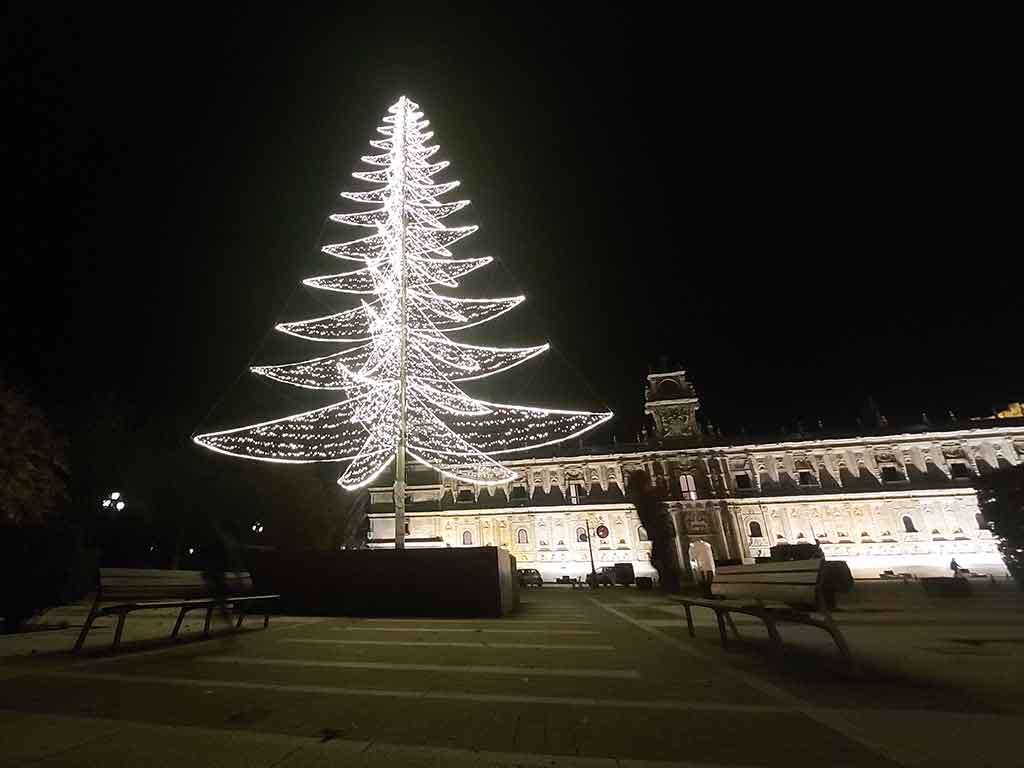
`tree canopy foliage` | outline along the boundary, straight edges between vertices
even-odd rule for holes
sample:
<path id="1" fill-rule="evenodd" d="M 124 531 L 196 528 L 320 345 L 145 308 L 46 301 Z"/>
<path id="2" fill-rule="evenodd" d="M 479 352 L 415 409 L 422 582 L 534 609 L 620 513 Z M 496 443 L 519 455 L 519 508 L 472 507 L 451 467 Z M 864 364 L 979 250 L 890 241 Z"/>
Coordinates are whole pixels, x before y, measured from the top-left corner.
<path id="1" fill-rule="evenodd" d="M 67 497 L 66 441 L 51 424 L 44 413 L 13 388 L 0 383 L 0 522 L 11 524 L 42 523 L 53 513 Z"/>

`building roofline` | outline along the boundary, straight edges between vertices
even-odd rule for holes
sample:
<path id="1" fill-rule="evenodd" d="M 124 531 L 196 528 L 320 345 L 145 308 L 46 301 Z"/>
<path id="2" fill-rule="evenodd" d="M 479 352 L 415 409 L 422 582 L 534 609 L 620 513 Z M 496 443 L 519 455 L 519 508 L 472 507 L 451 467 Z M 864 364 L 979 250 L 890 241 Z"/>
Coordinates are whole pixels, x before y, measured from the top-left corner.
<path id="1" fill-rule="evenodd" d="M 635 509 L 634 505 L 627 501 L 617 501 L 604 504 L 589 504 L 538 506 L 522 506 L 492 507 L 472 509 L 466 508 L 462 509 L 454 508 L 420 511 L 405 511 L 406 517 L 428 517 L 441 515 L 448 516 L 475 516 L 491 514 L 496 515 L 518 515 L 523 514 L 588 512 L 605 514 L 616 511 L 631 511 Z M 368 518 L 378 517 L 389 518 L 394 516 L 394 510 L 383 512 L 372 512 L 367 514 Z"/>
<path id="2" fill-rule="evenodd" d="M 682 446 L 675 448 L 653 448 L 628 452 L 612 452 L 605 454 L 585 454 L 528 459 L 507 460 L 501 463 L 512 466 L 551 464 L 587 463 L 597 461 L 628 461 L 647 456 L 652 457 L 688 454 L 703 456 L 718 456 L 739 453 L 746 454 L 798 449 L 807 450 L 847 447 L 884 445 L 898 443 L 967 439 L 988 436 L 1024 437 L 1024 426 L 993 426 L 940 431 L 895 433 L 868 435 L 853 435 L 824 439 L 792 440 L 769 443 L 747 443 L 732 445 L 725 444 Z"/>

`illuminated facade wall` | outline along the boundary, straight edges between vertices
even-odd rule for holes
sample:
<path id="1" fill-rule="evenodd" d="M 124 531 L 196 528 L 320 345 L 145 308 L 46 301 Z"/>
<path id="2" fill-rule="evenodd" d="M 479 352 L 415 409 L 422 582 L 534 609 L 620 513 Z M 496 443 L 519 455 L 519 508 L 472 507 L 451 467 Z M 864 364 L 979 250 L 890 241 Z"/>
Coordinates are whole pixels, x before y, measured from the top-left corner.
<path id="1" fill-rule="evenodd" d="M 965 429 L 737 445 L 717 445 L 702 434 L 694 416 L 698 403 L 681 372 L 654 375 L 648 383 L 647 409 L 656 422 L 655 442 L 670 428 L 682 447 L 507 462 L 520 476 L 492 492 L 450 478 L 431 485 L 411 486 L 410 540 L 412 545 L 459 546 L 494 544 L 509 548 L 522 567 L 538 567 L 547 578 L 590 572 L 587 542 L 578 540 L 577 529 L 604 524 L 610 529 L 607 539 L 592 538 L 596 566 L 629 561 L 638 572 L 649 570 L 649 544 L 643 541 L 636 513 L 624 498 L 624 480 L 633 470 L 645 470 L 662 493 L 664 507 L 678 531 L 710 544 L 717 558 L 753 560 L 778 543 L 818 542 L 828 557 L 846 560 L 858 576 L 876 576 L 885 569 L 923 574 L 947 572 L 951 556 L 963 567 L 1002 574 L 1003 569 L 993 536 L 981 520 L 972 483 L 978 475 L 1024 462 L 1024 427 L 998 420 Z M 371 545 L 388 546 L 393 533 L 389 487 L 372 490 Z M 658 387 L 671 377 L 675 381 L 659 401 Z"/>

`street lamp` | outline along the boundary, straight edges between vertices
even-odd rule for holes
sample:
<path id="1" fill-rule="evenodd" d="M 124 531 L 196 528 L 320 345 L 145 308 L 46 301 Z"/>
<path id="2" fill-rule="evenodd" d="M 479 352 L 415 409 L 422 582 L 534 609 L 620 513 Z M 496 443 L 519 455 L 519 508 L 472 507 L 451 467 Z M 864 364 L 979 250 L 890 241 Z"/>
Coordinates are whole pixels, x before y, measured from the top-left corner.
<path id="1" fill-rule="evenodd" d="M 592 537 L 589 516 L 585 515 L 584 520 L 586 528 L 585 538 L 587 542 L 591 566 L 590 583 L 593 589 L 597 587 L 597 577 L 592 545 Z M 599 523 L 597 529 L 598 535 L 603 538 L 607 536 L 608 532 L 606 527 Z M 605 531 L 602 533 L 602 528 Z"/>
<path id="2" fill-rule="evenodd" d="M 593 554 L 590 529 L 589 518 L 585 518 L 586 530 L 586 535 L 591 565 L 591 588 L 597 588 L 597 577 Z"/>
<path id="3" fill-rule="evenodd" d="M 112 491 L 108 496 L 101 501 L 101 506 L 105 509 L 110 510 L 123 511 L 126 507 L 126 502 L 120 491 Z"/>
<path id="4" fill-rule="evenodd" d="M 261 534 L 264 530 L 264 524 L 260 521 L 255 521 L 251 527 L 251 531 L 255 534 Z"/>

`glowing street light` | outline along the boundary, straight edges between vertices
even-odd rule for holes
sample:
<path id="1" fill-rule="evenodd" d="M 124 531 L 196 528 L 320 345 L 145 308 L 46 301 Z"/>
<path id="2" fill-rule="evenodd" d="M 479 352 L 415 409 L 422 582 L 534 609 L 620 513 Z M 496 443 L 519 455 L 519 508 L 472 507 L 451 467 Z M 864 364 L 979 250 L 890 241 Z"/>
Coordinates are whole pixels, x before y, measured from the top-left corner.
<path id="1" fill-rule="evenodd" d="M 112 491 L 107 498 L 104 498 L 101 502 L 101 506 L 105 509 L 112 509 L 120 512 L 126 508 L 126 503 L 122 495 L 119 491 Z"/>
<path id="2" fill-rule="evenodd" d="M 252 524 L 251 529 L 253 533 L 257 534 L 261 534 L 264 530 L 264 525 L 261 521 L 257 521 Z"/>

